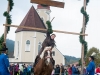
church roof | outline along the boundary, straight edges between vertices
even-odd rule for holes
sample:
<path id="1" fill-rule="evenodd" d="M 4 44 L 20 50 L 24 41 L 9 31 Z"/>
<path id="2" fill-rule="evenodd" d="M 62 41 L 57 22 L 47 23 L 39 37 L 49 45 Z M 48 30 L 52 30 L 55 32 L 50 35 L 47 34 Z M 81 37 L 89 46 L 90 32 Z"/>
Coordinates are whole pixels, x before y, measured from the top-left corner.
<path id="1" fill-rule="evenodd" d="M 32 27 L 39 28 L 46 29 L 45 25 L 39 16 L 37 12 L 33 6 L 32 6 L 28 12 L 25 17 L 22 21 L 20 25 L 21 26 Z M 22 31 L 37 31 L 35 30 L 22 28 L 16 28 L 18 29 L 14 32 L 16 33 Z"/>

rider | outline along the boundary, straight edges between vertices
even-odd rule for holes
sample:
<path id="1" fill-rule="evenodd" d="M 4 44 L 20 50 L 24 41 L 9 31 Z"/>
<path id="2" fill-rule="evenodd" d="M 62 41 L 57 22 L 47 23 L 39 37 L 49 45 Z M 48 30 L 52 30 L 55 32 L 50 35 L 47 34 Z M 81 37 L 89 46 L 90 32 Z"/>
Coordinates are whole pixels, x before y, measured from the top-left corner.
<path id="1" fill-rule="evenodd" d="M 40 58 L 41 53 L 43 52 L 44 48 L 50 46 L 52 51 L 53 47 L 54 49 L 55 43 L 54 38 L 57 36 L 55 34 L 51 34 L 51 36 L 48 30 L 47 33 L 45 34 L 47 34 L 46 38 L 42 44 L 42 47 L 39 53 L 36 57 L 35 62 L 33 66 L 34 68 L 36 64 Z M 52 60 L 53 65 L 56 63 L 54 62 L 56 61 Z"/>

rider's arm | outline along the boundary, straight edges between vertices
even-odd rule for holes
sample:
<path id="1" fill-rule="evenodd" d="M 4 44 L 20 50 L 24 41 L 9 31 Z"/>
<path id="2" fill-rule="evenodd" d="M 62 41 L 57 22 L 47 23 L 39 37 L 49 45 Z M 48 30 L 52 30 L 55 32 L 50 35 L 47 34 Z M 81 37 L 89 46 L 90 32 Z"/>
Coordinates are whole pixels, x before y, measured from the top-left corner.
<path id="1" fill-rule="evenodd" d="M 46 33 L 47 37 L 50 37 L 50 32 L 48 30 Z"/>

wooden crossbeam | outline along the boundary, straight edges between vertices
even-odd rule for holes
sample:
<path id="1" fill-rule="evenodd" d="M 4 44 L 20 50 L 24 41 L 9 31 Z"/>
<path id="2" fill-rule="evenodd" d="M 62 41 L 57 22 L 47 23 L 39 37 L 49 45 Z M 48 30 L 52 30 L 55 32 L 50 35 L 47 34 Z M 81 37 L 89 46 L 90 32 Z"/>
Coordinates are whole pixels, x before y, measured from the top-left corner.
<path id="1" fill-rule="evenodd" d="M 42 4 L 46 5 L 51 6 L 57 7 L 64 8 L 64 2 L 61 2 L 49 0 L 31 0 L 31 3 Z"/>
<path id="2" fill-rule="evenodd" d="M 12 27 L 21 28 L 30 29 L 43 31 L 47 31 L 47 29 L 44 29 L 31 27 L 22 26 L 14 25 L 3 24 L 3 26 L 8 26 Z M 79 35 L 88 36 L 88 34 L 83 34 L 72 32 L 63 31 L 57 30 L 53 30 L 53 32 L 62 33 L 68 34 Z"/>

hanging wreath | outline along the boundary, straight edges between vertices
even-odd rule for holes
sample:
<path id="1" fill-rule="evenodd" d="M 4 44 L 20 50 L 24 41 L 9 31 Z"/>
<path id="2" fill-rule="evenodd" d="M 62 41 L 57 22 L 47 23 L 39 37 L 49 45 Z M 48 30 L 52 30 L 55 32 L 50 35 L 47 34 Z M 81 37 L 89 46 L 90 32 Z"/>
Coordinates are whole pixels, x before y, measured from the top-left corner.
<path id="1" fill-rule="evenodd" d="M 12 23 L 11 16 L 6 10 L 3 14 L 6 18 L 7 20 L 7 24 L 11 24 Z M 12 11 L 14 5 L 13 0 L 8 0 L 9 2 L 9 11 Z M 9 30 L 10 32 L 10 26 L 8 26 L 7 29 L 7 34 Z"/>
<path id="2" fill-rule="evenodd" d="M 47 31 L 51 34 L 53 33 L 52 26 L 50 21 L 46 21 L 46 23 L 48 27 Z"/>
<path id="3" fill-rule="evenodd" d="M 11 16 L 6 10 L 3 14 L 4 17 L 5 15 L 7 22 L 7 24 L 11 24 L 12 23 Z M 8 0 L 9 4 L 9 11 L 12 11 L 14 5 L 13 0 Z M 2 34 L 2 36 L 0 38 L 0 51 L 2 48 L 2 44 L 4 41 L 4 34 Z M 10 26 L 8 26 L 7 29 L 7 34 L 10 30 Z"/>
<path id="4" fill-rule="evenodd" d="M 86 56 L 88 48 L 87 43 L 83 38 L 83 37 L 81 34 L 79 37 L 80 43 L 84 45 L 84 56 Z M 89 16 L 85 10 L 84 11 L 84 7 L 81 8 L 81 12 L 85 17 L 85 29 L 86 31 L 86 27 L 89 20 Z M 86 0 L 86 6 L 89 2 L 89 0 Z M 80 32 L 82 34 L 83 32 L 83 27 Z"/>

